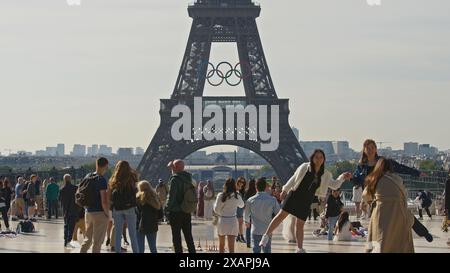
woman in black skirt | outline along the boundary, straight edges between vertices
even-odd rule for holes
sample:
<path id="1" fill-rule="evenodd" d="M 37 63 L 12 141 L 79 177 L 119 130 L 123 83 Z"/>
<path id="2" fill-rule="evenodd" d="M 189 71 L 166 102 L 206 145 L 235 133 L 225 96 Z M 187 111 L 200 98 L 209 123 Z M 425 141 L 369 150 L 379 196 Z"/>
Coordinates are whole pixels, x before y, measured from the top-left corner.
<path id="1" fill-rule="evenodd" d="M 340 188 L 344 181 L 351 179 L 352 175 L 349 171 L 340 175 L 337 180 L 333 180 L 331 173 L 325 170 L 325 155 L 323 151 L 318 149 L 314 151 L 310 158 L 310 162 L 304 163 L 298 167 L 294 174 L 284 186 L 282 191 L 281 198 L 283 200 L 282 207 L 279 213 L 274 217 L 260 243 L 261 246 L 265 246 L 271 238 L 273 232 L 290 213 L 297 218 L 296 221 L 297 253 L 303 253 L 307 252 L 303 248 L 303 242 L 304 224 L 310 212 L 311 204 L 318 189 L 318 197 L 325 197 L 329 188 L 336 189 Z"/>

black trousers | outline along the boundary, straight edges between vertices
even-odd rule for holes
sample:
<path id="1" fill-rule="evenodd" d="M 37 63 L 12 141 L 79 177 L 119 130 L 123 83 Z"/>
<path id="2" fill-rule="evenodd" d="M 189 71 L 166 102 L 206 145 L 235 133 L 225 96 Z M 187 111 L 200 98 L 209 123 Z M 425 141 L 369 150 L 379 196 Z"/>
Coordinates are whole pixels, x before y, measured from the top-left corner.
<path id="1" fill-rule="evenodd" d="M 77 215 L 65 215 L 64 218 L 64 243 L 65 245 L 72 240 L 72 238 L 76 222 L 78 218 Z"/>
<path id="2" fill-rule="evenodd" d="M 431 219 L 431 216 L 432 218 L 431 213 L 429 209 L 429 207 L 424 207 L 423 210 L 424 208 L 427 214 Z M 420 207 L 418 207 L 418 209 L 419 217 L 422 218 L 423 216 L 422 212 L 422 208 Z"/>
<path id="3" fill-rule="evenodd" d="M 2 207 L 4 208 L 0 208 L 2 217 L 5 224 L 6 228 L 9 228 L 9 221 L 7 213 L 8 213 L 9 207 Z"/>
<path id="4" fill-rule="evenodd" d="M 191 215 L 187 213 L 181 212 L 169 212 L 169 219 L 172 232 L 172 239 L 175 253 L 183 253 L 182 243 L 181 236 L 181 231 L 182 231 L 186 242 L 189 253 L 196 253 L 195 246 L 192 234 Z"/>

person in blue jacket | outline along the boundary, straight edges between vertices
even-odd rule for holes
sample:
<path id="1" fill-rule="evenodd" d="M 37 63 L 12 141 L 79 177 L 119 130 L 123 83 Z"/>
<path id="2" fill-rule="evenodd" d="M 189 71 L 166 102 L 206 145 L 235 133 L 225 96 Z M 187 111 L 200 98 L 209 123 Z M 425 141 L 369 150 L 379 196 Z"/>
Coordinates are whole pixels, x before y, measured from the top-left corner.
<path id="1" fill-rule="evenodd" d="M 362 153 L 361 158 L 356 170 L 353 174 L 352 180 L 354 184 L 358 184 L 364 187 L 365 178 L 372 172 L 377 162 L 380 157 L 377 152 L 377 146 L 375 141 L 371 139 L 368 139 L 364 141 Z M 422 177 L 427 175 L 415 169 L 399 163 L 392 159 L 388 159 L 393 168 L 394 172 L 401 174 L 408 175 L 416 177 Z M 427 241 L 431 242 L 433 239 L 432 235 L 429 233 L 428 229 L 415 218 L 414 222 L 413 229 L 419 236 L 424 237 Z M 371 205 L 374 206 L 375 204 Z M 373 209 L 374 207 L 370 208 Z"/>

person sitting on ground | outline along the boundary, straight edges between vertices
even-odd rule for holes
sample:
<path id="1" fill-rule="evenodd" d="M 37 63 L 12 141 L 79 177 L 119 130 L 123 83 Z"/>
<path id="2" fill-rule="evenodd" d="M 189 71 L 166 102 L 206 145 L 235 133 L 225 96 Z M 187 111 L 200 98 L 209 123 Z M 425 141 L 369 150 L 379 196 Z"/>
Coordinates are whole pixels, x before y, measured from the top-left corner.
<path id="1" fill-rule="evenodd" d="M 353 228 L 352 224 L 349 219 L 349 214 L 346 210 L 340 214 L 337 224 L 335 228 L 335 232 L 336 236 L 334 237 L 334 241 L 351 241 L 352 239 L 352 232 L 351 232 Z"/>

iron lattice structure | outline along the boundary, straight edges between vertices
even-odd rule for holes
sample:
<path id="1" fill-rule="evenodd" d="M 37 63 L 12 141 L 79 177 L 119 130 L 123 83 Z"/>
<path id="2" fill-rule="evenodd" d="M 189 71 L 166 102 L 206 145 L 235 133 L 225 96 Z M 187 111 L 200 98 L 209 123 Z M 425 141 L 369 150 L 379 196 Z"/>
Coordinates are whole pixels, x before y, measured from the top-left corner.
<path id="1" fill-rule="evenodd" d="M 160 109 L 161 122 L 138 167 L 141 177 L 154 181 L 160 178 L 166 180 L 170 174 L 166 166 L 169 161 L 178 158 L 183 158 L 196 151 L 203 148 L 218 145 L 234 145 L 248 149 L 262 156 L 273 168 L 282 181 L 286 182 L 300 164 L 308 160 L 293 132 L 288 121 L 289 110 L 288 99 L 278 99 L 270 74 L 257 27 L 256 19 L 260 14 L 261 8 L 250 0 L 199 0 L 188 7 L 188 13 L 193 20 L 185 52 L 174 90 L 170 99 L 162 99 Z M 194 97 L 202 97 L 204 105 L 212 103 L 220 105 L 225 109 L 225 105 L 245 105 L 252 104 L 258 107 L 262 105 L 279 105 L 279 146 L 277 150 L 269 152 L 260 150 L 259 141 L 243 140 L 204 140 L 174 141 L 171 135 L 171 128 L 176 119 L 171 117 L 171 110 L 175 105 L 182 104 L 187 105 L 194 113 Z M 222 43 L 231 42 L 237 44 L 240 67 L 243 78 L 245 97 L 203 97 L 204 88 L 212 43 Z M 242 128 L 247 135 L 249 128 Z M 192 121 L 192 131 L 196 130 Z M 230 128 L 236 130 L 240 128 Z"/>

